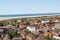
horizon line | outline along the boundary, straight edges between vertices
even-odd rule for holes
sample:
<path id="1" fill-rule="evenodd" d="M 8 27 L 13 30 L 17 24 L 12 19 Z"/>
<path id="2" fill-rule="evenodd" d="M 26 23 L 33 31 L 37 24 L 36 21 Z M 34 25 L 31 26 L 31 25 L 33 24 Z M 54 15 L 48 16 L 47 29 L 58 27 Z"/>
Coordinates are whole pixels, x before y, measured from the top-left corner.
<path id="1" fill-rule="evenodd" d="M 41 15 L 39 16 L 44 15 L 60 15 L 60 13 L 39 13 L 41 14 L 38 13 L 36 14 L 14 14 L 4 15 L 0 15 L 0 17 L 11 17 L 22 16 L 38 16 Z"/>

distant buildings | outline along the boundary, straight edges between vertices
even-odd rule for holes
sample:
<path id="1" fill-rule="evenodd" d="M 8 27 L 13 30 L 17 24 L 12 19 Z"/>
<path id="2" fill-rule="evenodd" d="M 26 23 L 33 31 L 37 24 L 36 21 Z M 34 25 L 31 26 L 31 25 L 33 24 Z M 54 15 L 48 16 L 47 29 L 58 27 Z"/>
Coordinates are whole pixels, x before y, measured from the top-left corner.
<path id="1" fill-rule="evenodd" d="M 14 29 L 16 31 L 16 34 L 17 34 L 23 38 L 18 37 L 13 37 L 12 40 L 19 40 L 20 39 L 22 40 L 25 39 L 25 40 L 47 40 L 42 37 L 42 35 L 45 36 L 45 37 L 49 35 L 51 37 L 51 36 L 54 36 L 56 38 L 56 35 L 58 37 L 60 36 L 60 22 L 58 21 L 58 19 L 55 19 L 52 17 L 52 19 L 50 20 L 51 17 L 47 17 L 49 20 L 46 20 L 46 17 L 45 20 L 43 20 L 45 18 L 42 19 L 37 17 L 37 18 L 29 18 L 28 20 L 27 18 L 22 18 L 15 21 L 13 20 L 13 21 L 11 21 L 11 22 L 9 21 L 10 23 L 7 23 L 7 26 L 0 27 L 0 29 L 3 29 L 3 30 L 0 30 L 0 32 L 4 31 L 4 29 L 6 29 L 6 32 L 9 31 L 9 29 Z M 6 34 L 4 38 L 5 40 L 9 39 L 8 36 Z M 38 34 L 38 37 L 37 37 Z M 5 24 L 4 22 L 3 22 Z M 16 26 L 18 26 L 16 27 Z M 22 29 L 24 29 L 22 30 Z M 7 30 L 8 29 L 8 30 Z"/>

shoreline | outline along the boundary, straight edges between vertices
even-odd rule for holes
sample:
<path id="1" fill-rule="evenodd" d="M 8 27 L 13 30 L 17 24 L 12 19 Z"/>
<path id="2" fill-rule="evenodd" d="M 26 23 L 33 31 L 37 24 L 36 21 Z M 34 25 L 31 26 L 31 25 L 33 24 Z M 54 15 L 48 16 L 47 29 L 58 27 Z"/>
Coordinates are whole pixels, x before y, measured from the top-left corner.
<path id="1" fill-rule="evenodd" d="M 59 14 L 55 15 L 40 15 L 36 16 L 38 15 L 34 16 L 17 16 L 11 17 L 13 16 L 9 17 L 0 17 L 0 21 L 12 19 L 21 18 L 33 17 L 38 17 L 49 16 L 57 16 Z"/>

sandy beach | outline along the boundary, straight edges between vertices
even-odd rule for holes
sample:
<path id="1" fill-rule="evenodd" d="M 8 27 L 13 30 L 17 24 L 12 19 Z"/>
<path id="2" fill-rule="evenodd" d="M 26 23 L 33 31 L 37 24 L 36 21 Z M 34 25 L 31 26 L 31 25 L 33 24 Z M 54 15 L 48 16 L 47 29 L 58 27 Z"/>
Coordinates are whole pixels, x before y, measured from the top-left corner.
<path id="1" fill-rule="evenodd" d="M 19 16 L 15 17 L 0 17 L 0 21 L 11 19 L 21 18 L 32 17 L 41 17 L 39 16 Z"/>
<path id="2" fill-rule="evenodd" d="M 41 15 L 37 16 L 22 16 L 10 17 L 0 17 L 0 21 L 11 19 L 21 18 L 32 17 L 36 17 L 47 16 L 53 16 L 51 15 Z M 56 16 L 56 15 L 55 14 L 55 16 Z"/>

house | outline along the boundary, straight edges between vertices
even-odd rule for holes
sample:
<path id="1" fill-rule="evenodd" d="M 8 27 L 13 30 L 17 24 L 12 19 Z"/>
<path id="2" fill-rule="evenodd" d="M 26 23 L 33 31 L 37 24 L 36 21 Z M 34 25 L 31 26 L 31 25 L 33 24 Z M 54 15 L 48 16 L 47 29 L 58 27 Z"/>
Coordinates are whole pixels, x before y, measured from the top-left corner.
<path id="1" fill-rule="evenodd" d="M 38 29 L 41 28 L 43 28 L 43 25 L 42 24 L 38 24 Z"/>
<path id="2" fill-rule="evenodd" d="M 54 26 L 60 26 L 60 22 L 57 22 L 57 24 L 56 22 Z"/>
<path id="3" fill-rule="evenodd" d="M 41 21 L 43 25 L 44 24 L 50 22 L 50 20 L 43 20 Z M 56 22 L 56 23 L 60 21 L 56 20 L 51 20 L 52 22 Z"/>
<path id="4" fill-rule="evenodd" d="M 35 40 L 36 38 L 33 34 L 29 34 L 26 36 L 26 40 Z"/>
<path id="5" fill-rule="evenodd" d="M 50 21 L 48 20 L 42 20 L 42 22 L 41 20 L 42 24 L 48 23 Z"/>
<path id="6" fill-rule="evenodd" d="M 20 31 L 20 35 L 24 38 L 22 39 L 26 38 L 26 34 L 23 30 L 21 33 Z"/>
<path id="7" fill-rule="evenodd" d="M 36 30 L 35 26 L 27 26 L 27 29 L 32 32 L 35 32 L 35 28 Z"/>
<path id="8" fill-rule="evenodd" d="M 22 37 L 15 37 L 11 40 L 22 40 Z"/>
<path id="9" fill-rule="evenodd" d="M 10 38 L 8 34 L 7 33 L 3 39 L 4 40 L 10 40 Z"/>
<path id="10" fill-rule="evenodd" d="M 48 30 L 44 32 L 44 35 L 46 36 L 50 35 L 48 36 L 52 36 L 54 34 L 50 31 Z"/>
<path id="11" fill-rule="evenodd" d="M 44 40 L 40 35 L 36 40 Z"/>
<path id="12" fill-rule="evenodd" d="M 50 20 L 54 21 L 52 22 L 60 22 L 55 18 L 54 18 Z"/>
<path id="13" fill-rule="evenodd" d="M 52 26 L 54 25 L 50 24 L 46 24 L 46 28 L 48 29 L 52 29 Z"/>
<path id="14" fill-rule="evenodd" d="M 26 28 L 26 25 L 20 24 L 19 23 L 19 28 Z"/>

